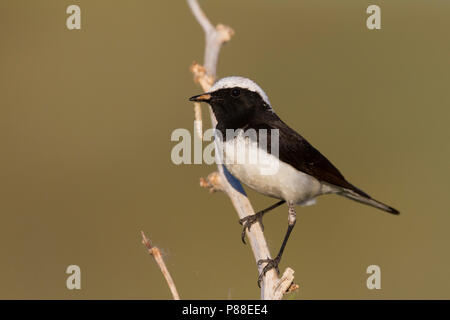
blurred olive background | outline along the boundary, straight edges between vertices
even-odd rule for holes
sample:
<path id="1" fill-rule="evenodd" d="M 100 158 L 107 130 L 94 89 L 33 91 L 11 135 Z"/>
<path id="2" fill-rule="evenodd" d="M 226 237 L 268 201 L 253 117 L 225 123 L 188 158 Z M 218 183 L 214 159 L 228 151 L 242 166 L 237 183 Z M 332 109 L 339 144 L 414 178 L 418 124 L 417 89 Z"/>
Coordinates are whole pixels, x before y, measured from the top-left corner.
<path id="1" fill-rule="evenodd" d="M 186 98 L 201 92 L 188 70 L 191 63 L 203 59 L 204 35 L 184 1 L 130 1 L 2 0 L 0 4 L 1 71 L 0 76 L 0 253 L 0 298 L 124 299 L 171 299 L 170 293 L 156 264 L 141 244 L 141 229 L 161 248 L 182 298 L 201 299 L 237 299 L 258 298 L 257 272 L 250 248 L 241 244 L 238 218 L 225 194 L 210 194 L 199 186 L 199 179 L 216 169 L 210 165 L 174 165 L 171 161 L 171 132 L 178 127 L 193 130 L 193 108 Z M 220 54 L 218 76 L 240 75 L 252 78 L 264 88 L 278 114 L 327 156 L 350 181 L 377 198 L 397 208 L 403 213 L 396 217 L 336 196 L 320 197 L 316 206 L 297 209 L 299 219 L 280 267 L 293 267 L 300 287 L 296 299 L 383 299 L 450 298 L 449 213 L 448 207 L 449 161 L 450 1 L 344 1 L 323 0 L 281 1 L 209 1 L 200 2 L 213 23 L 226 23 L 235 29 L 236 35 Z M 273 254 L 279 249 L 287 224 L 287 209 L 281 206 L 265 218 L 266 235 Z M 82 267 L 82 290 L 66 290 L 66 268 L 73 263 Z M 82 9 L 82 30 L 69 31 L 66 27 L 66 8 L 75 3 Z M 366 8 L 371 4 L 381 5 L 382 30 L 371 31 L 366 28 Z M 366 268 L 373 263 L 382 267 L 381 290 L 366 289 Z M 275 201 L 248 191 L 255 210 L 264 208 Z"/>

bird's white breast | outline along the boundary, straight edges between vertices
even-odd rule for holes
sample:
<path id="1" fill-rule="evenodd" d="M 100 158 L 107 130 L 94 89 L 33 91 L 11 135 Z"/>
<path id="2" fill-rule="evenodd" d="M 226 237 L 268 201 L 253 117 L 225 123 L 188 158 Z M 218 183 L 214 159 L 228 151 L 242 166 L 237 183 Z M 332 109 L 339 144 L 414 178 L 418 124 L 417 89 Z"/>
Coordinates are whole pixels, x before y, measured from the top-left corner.
<path id="1" fill-rule="evenodd" d="M 315 178 L 296 169 L 290 165 L 281 161 L 258 146 L 256 142 L 247 137 L 241 132 L 236 138 L 218 144 L 219 148 L 223 155 L 223 161 L 229 171 L 242 182 L 256 191 L 265 195 L 304 205 L 313 204 L 316 196 L 331 191 L 328 186 L 324 185 Z"/>

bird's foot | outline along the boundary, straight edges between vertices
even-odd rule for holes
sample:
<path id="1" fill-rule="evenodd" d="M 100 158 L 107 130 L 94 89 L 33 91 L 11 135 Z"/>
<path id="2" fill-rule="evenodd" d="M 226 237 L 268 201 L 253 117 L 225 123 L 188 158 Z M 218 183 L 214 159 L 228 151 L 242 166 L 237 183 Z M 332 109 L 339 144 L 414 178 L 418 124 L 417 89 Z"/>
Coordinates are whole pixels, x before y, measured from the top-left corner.
<path id="1" fill-rule="evenodd" d="M 258 267 L 259 266 L 264 263 L 267 263 L 264 267 L 258 278 L 258 287 L 261 287 L 261 283 L 263 279 L 263 278 L 269 270 L 274 269 L 275 269 L 278 275 L 280 274 L 279 268 L 278 266 L 281 259 L 282 258 L 278 256 L 273 259 L 268 258 L 266 259 L 262 259 L 257 262 Z"/>
<path id="2" fill-rule="evenodd" d="M 262 222 L 263 212 L 258 212 L 258 213 L 251 215 L 245 217 L 239 220 L 239 223 L 244 226 L 243 227 L 241 238 L 243 243 L 246 244 L 245 240 L 246 230 L 246 229 L 250 231 L 251 226 L 258 221 L 263 231 L 264 227 Z"/>

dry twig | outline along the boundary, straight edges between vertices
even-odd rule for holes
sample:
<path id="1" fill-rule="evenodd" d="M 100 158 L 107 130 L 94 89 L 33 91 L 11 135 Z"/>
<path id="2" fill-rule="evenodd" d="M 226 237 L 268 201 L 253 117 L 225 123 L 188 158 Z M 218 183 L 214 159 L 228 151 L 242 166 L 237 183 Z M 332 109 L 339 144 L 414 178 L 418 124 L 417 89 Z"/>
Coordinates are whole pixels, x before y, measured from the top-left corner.
<path id="1" fill-rule="evenodd" d="M 178 293 L 174 282 L 166 266 L 161 254 L 160 250 L 156 247 L 151 245 L 150 241 L 145 235 L 143 231 L 141 231 L 142 238 L 142 242 L 146 247 L 148 249 L 148 253 L 152 256 L 153 256 L 161 271 L 167 283 L 172 294 L 174 300 L 180 300 L 179 294 Z"/>

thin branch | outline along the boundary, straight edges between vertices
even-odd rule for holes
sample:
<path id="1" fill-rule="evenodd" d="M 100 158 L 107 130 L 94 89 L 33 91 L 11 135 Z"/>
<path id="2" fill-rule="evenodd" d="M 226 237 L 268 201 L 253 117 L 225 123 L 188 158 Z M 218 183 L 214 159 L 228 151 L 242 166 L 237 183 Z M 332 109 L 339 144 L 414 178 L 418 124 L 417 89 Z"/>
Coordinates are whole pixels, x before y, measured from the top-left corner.
<path id="1" fill-rule="evenodd" d="M 205 32 L 206 42 L 203 67 L 195 62 L 190 68 L 194 75 L 194 80 L 199 83 L 205 92 L 209 90 L 214 81 L 216 75 L 217 63 L 220 50 L 222 44 L 230 40 L 234 33 L 230 27 L 220 24 L 215 27 L 213 26 L 198 4 L 197 0 L 187 0 L 193 14 Z M 210 188 L 211 191 L 220 190 L 226 193 L 232 202 L 240 218 L 255 214 L 242 186 L 238 180 L 231 175 L 223 165 L 218 165 L 218 171 L 209 176 L 207 180 L 201 180 L 201 185 Z M 268 271 L 263 279 L 261 290 L 261 299 L 281 299 L 285 291 L 288 290 L 294 278 L 294 271 L 288 268 L 280 279 L 274 269 Z M 251 229 L 246 231 L 253 253 L 256 262 L 270 257 L 269 249 L 265 237 L 259 224 L 254 224 Z M 210 114 L 212 125 L 214 126 L 218 123 L 210 107 Z M 258 266 L 258 271 L 262 272 L 264 265 Z"/>
<path id="2" fill-rule="evenodd" d="M 194 102 L 194 125 L 197 136 L 200 140 L 203 140 L 203 136 L 202 119 L 201 107 L 200 103 L 196 102 L 195 104 Z"/>
<path id="3" fill-rule="evenodd" d="M 179 294 L 178 293 L 174 282 L 166 266 L 161 254 L 160 250 L 156 247 L 151 245 L 150 241 L 145 235 L 143 231 L 141 231 L 142 238 L 142 242 L 146 247 L 148 249 L 148 253 L 152 256 L 153 256 L 161 271 L 167 283 L 172 294 L 174 300 L 180 300 Z"/>
<path id="4" fill-rule="evenodd" d="M 189 5 L 193 14 L 201 26 L 204 30 L 206 34 L 213 32 L 214 32 L 214 28 L 210 21 L 209 20 L 200 7 L 197 1 L 188 1 L 188 5 Z"/>

